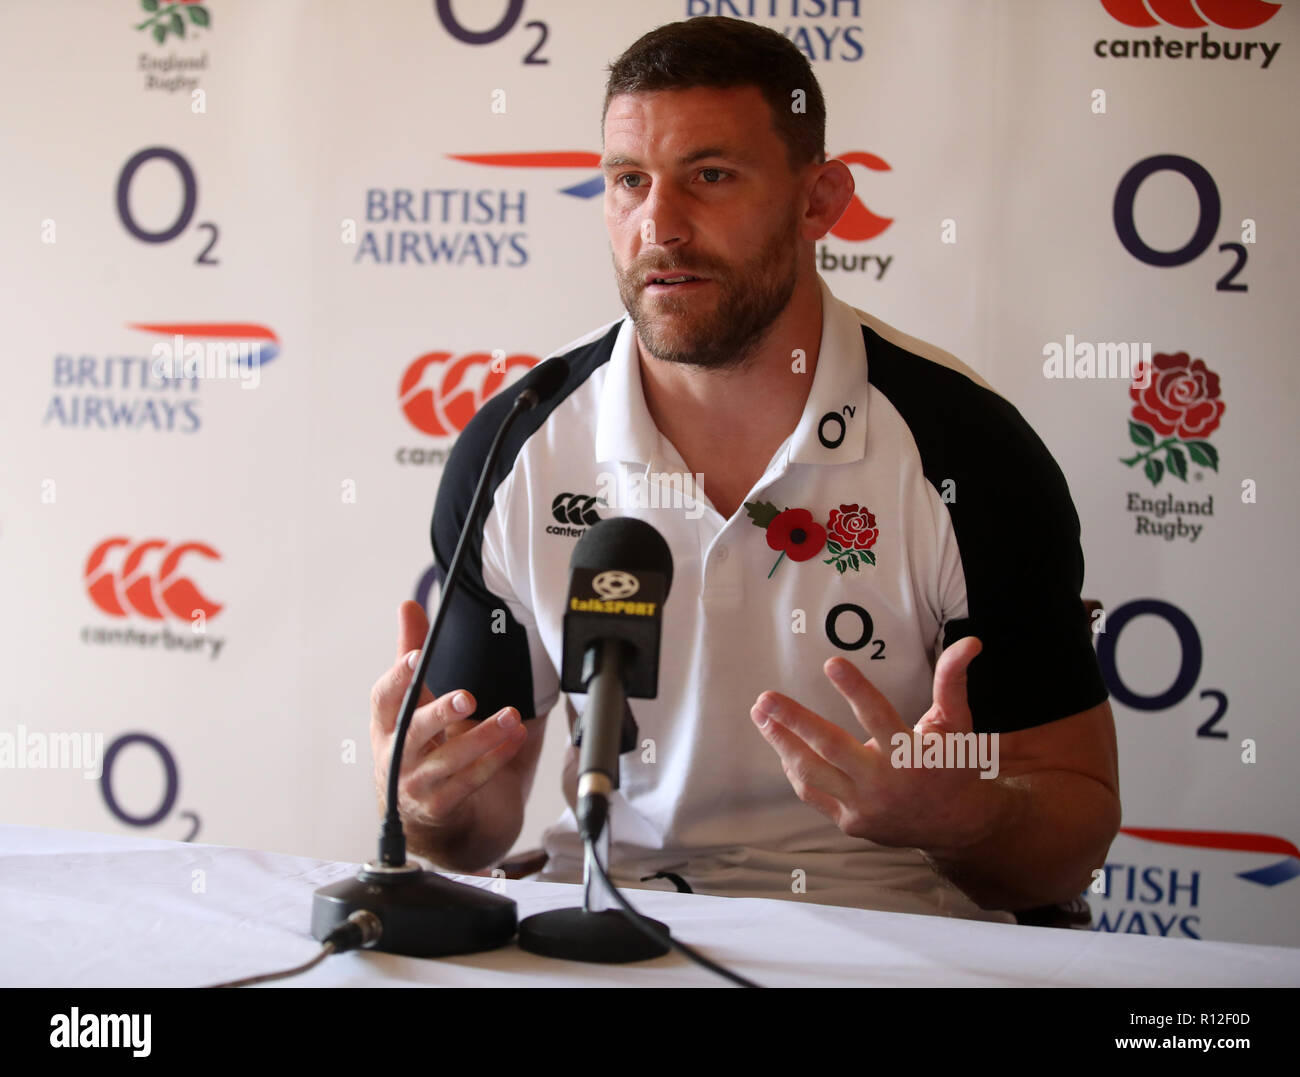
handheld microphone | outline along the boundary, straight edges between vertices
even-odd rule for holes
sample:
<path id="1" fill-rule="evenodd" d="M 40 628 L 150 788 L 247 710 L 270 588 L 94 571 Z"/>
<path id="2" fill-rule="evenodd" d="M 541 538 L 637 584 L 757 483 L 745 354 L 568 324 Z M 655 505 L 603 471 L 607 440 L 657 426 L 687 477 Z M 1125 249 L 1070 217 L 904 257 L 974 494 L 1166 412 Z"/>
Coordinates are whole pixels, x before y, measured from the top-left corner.
<path id="1" fill-rule="evenodd" d="M 382 934 L 372 949 L 411 956 L 430 957 L 490 950 L 506 944 L 516 932 L 516 904 L 505 896 L 444 878 L 407 860 L 405 839 L 398 808 L 398 786 L 404 745 L 433 653 L 459 577 L 468 541 L 482 508 L 491 476 L 510 427 L 520 415 L 556 393 L 567 379 L 570 366 L 559 357 L 546 360 L 520 380 L 518 392 L 489 449 L 444 581 L 438 609 L 424 642 L 395 727 L 388 774 L 386 814 L 381 828 L 378 860 L 366 863 L 356 877 L 318 889 L 313 897 L 312 936 L 322 940 L 360 908 L 372 912 L 382 924 Z"/>
<path id="2" fill-rule="evenodd" d="M 672 582 L 673 564 L 670 549 L 660 532 L 644 521 L 625 517 L 600 521 L 583 534 L 571 555 L 571 580 L 564 617 L 561 690 L 572 693 L 587 693 L 588 699 L 573 741 L 580 746 L 577 817 L 583 839 L 598 840 L 608 814 L 609 794 L 618 787 L 618 756 L 636 746 L 636 728 L 625 699 L 656 697 L 662 612 Z"/>
<path id="3" fill-rule="evenodd" d="M 609 849 L 609 796 L 619 785 L 619 754 L 636 746 L 636 730 L 626 698 L 654 698 L 657 694 L 662 610 L 672 582 L 673 560 L 666 541 L 654 527 L 637 519 L 615 518 L 595 523 L 580 539 L 572 554 L 570 587 L 563 622 L 561 690 L 587 694 L 586 706 L 575 728 L 574 742 L 580 745 L 577 817 L 586 852 L 585 906 L 551 910 L 528 917 L 519 926 L 519 947 L 533 953 L 572 960 L 625 963 L 666 954 L 672 937 L 665 923 L 640 917 L 636 924 L 617 909 L 605 908 L 591 872 L 595 870 L 604 886 L 614 893 L 599 859 Z"/>

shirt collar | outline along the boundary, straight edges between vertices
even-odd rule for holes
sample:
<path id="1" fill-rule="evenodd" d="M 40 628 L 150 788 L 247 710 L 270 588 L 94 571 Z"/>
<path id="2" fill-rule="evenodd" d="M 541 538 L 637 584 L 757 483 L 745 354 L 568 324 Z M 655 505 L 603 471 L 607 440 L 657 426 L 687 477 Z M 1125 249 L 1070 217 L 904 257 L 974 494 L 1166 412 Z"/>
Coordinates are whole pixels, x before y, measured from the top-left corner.
<path id="1" fill-rule="evenodd" d="M 822 299 L 822 327 L 816 370 L 802 417 L 787 444 L 791 463 L 832 464 L 863 459 L 866 441 L 867 363 L 860 321 L 854 308 L 836 298 L 819 273 L 818 278 Z M 613 345 L 599 402 L 594 453 L 598 462 L 622 462 L 655 467 L 670 454 L 645 404 L 635 330 L 630 316 L 625 316 Z"/>
<path id="2" fill-rule="evenodd" d="M 595 446 L 595 455 L 597 462 L 650 464 L 656 457 L 661 436 L 650 415 L 644 398 L 635 330 L 632 320 L 629 315 L 624 317 L 610 355 L 598 406 Z"/>
<path id="3" fill-rule="evenodd" d="M 856 310 L 833 295 L 823 278 L 818 275 L 822 296 L 822 328 L 816 370 L 803 414 L 790 440 L 790 462 L 816 465 L 835 464 L 864 459 L 866 445 L 867 359 L 861 324 Z"/>

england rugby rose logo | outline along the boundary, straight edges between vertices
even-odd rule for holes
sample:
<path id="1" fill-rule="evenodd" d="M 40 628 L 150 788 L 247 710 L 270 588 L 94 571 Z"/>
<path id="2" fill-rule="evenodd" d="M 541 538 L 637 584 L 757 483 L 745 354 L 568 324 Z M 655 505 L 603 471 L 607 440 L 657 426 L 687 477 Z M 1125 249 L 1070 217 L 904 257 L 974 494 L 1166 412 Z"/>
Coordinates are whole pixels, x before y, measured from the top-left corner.
<path id="1" fill-rule="evenodd" d="M 771 502 L 746 502 L 744 508 L 754 524 L 765 529 L 765 537 L 770 548 L 781 552 L 768 575 L 769 579 L 785 556 L 796 562 L 811 560 L 824 550 L 832 555 L 822 561 L 833 566 L 841 574 L 849 570 L 859 571 L 862 564 L 875 565 L 876 559 L 872 549 L 879 536 L 875 515 L 859 504 L 843 504 L 831 510 L 826 525 L 817 523 L 810 510 L 800 508 L 779 510 Z"/>
<path id="2" fill-rule="evenodd" d="M 1217 429 L 1226 406 L 1220 398 L 1220 378 L 1200 359 L 1191 360 L 1187 351 L 1174 354 L 1158 353 L 1153 357 L 1150 370 L 1139 364 L 1129 391 L 1133 402 L 1129 423 L 1130 439 L 1140 452 L 1121 461 L 1130 468 L 1142 463 L 1144 474 L 1157 486 L 1166 471 L 1186 482 L 1188 455 L 1194 463 L 1218 471 L 1218 451 L 1205 439 Z"/>
<path id="3" fill-rule="evenodd" d="M 878 537 L 878 532 L 874 515 L 864 508 L 860 509 L 857 504 L 839 506 L 830 512 L 827 528 L 835 542 L 843 548 L 853 550 L 870 550 Z"/>

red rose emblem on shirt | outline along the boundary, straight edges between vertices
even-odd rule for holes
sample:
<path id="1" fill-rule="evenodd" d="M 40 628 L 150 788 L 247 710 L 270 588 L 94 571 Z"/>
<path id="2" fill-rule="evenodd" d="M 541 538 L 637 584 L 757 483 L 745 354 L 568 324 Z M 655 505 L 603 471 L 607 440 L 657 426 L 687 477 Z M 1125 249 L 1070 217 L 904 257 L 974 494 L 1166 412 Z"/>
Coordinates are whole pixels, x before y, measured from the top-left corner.
<path id="1" fill-rule="evenodd" d="M 1220 400 L 1220 381 L 1218 376 L 1208 368 L 1202 359 L 1191 360 L 1187 351 L 1174 354 L 1161 353 L 1154 356 L 1149 380 L 1145 371 L 1140 370 L 1129 392 L 1135 403 L 1131 411 L 1133 419 L 1150 427 L 1160 435 L 1175 435 L 1185 439 L 1202 439 L 1210 435 L 1218 426 L 1226 405 Z"/>
<path id="2" fill-rule="evenodd" d="M 879 535 L 874 515 L 856 504 L 842 505 L 830 511 L 827 527 L 831 537 L 846 550 L 868 550 L 874 545 Z"/>
<path id="3" fill-rule="evenodd" d="M 863 565 L 876 565 L 876 554 L 870 550 L 879 537 L 876 517 L 862 504 L 843 504 L 831 511 L 826 525 L 818 523 L 809 509 L 798 508 L 779 510 L 771 501 L 744 502 L 744 507 L 753 524 L 764 529 L 767 543 L 771 549 L 780 551 L 780 555 L 768 575 L 769 579 L 787 554 L 795 562 L 809 561 L 825 549 L 831 556 L 823 559 L 823 563 L 830 565 L 841 575 L 850 569 L 857 572 Z"/>

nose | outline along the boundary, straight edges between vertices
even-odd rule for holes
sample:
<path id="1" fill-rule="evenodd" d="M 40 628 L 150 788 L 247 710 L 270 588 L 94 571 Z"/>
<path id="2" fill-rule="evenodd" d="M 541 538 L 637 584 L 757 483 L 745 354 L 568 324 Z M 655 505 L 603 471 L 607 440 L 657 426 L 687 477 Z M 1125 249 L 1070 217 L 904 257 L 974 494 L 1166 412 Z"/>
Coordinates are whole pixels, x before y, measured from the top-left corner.
<path id="1" fill-rule="evenodd" d="M 691 235 L 689 216 L 683 204 L 684 196 L 664 180 L 653 184 L 641 208 L 639 227 L 643 247 L 656 247 L 675 248 L 689 242 Z"/>

